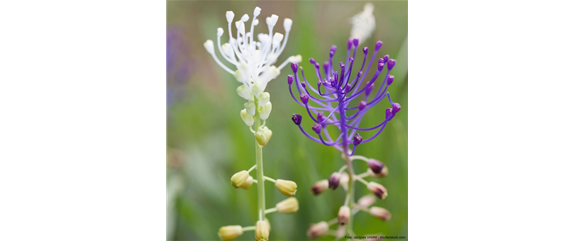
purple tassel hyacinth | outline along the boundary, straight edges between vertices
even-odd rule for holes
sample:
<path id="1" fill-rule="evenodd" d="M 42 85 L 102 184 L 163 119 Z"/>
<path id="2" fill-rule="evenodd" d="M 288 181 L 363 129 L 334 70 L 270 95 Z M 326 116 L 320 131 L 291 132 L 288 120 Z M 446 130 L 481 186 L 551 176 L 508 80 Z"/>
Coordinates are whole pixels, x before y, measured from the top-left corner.
<path id="1" fill-rule="evenodd" d="M 372 140 L 382 132 L 386 125 L 400 110 L 400 104 L 392 102 L 390 95 L 387 91 L 388 87 L 393 83 L 394 79 L 390 72 L 396 64 L 395 60 L 386 55 L 373 65 L 376 55 L 383 43 L 379 40 L 376 44 L 373 55 L 367 65 L 368 47 L 362 48 L 363 60 L 359 70 L 353 74 L 353 68 L 356 59 L 359 39 L 348 40 L 346 63 L 340 62 L 338 67 L 333 65 L 333 57 L 337 49 L 336 45 L 330 48 L 329 59 L 322 66 L 311 57 L 310 62 L 314 67 L 317 78 L 316 88 L 309 82 L 304 73 L 303 68 L 295 64 L 290 65 L 294 74 L 288 76 L 289 91 L 294 100 L 300 105 L 305 107 L 308 114 L 316 124 L 312 125 L 313 132 L 317 133 L 317 137 L 310 135 L 301 125 L 301 119 L 299 114 L 293 114 L 293 118 L 299 120 L 294 122 L 309 139 L 335 148 L 352 156 L 359 144 L 366 143 Z M 363 116 L 374 106 L 387 98 L 391 107 L 387 109 L 383 120 L 380 124 L 367 128 L 359 127 Z M 331 137 L 326 129 L 327 125 L 335 125 L 340 131 L 340 135 L 335 138 Z M 377 130 L 376 134 L 366 139 L 362 138 L 358 131 L 370 131 Z M 376 73 L 364 86 L 361 86 L 372 67 Z M 350 106 L 351 102 L 356 99 L 361 99 L 357 106 Z M 296 90 L 295 94 L 292 86 L 294 82 Z M 373 92 L 378 84 L 378 92 Z M 352 151 L 348 151 L 352 145 Z M 299 95 L 297 99 L 294 94 Z"/>

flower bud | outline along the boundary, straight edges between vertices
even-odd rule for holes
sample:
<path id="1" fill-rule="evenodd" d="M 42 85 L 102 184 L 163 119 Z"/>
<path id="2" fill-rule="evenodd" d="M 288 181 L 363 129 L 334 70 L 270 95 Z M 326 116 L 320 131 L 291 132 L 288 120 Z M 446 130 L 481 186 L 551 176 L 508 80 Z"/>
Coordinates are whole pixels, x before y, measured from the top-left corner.
<path id="1" fill-rule="evenodd" d="M 394 80 L 394 76 L 392 75 L 390 75 L 387 80 L 387 85 L 391 85 L 392 84 Z"/>
<path id="2" fill-rule="evenodd" d="M 376 51 L 377 51 L 382 47 L 383 43 L 382 41 L 377 41 L 375 47 Z"/>
<path id="3" fill-rule="evenodd" d="M 299 207 L 297 199 L 293 197 L 291 197 L 289 198 L 284 200 L 276 204 L 276 206 L 277 212 L 285 214 L 297 212 Z"/>
<path id="4" fill-rule="evenodd" d="M 204 46 L 206 49 L 208 53 L 213 54 L 214 54 L 214 45 L 212 40 L 207 40 L 204 44 Z"/>
<path id="5" fill-rule="evenodd" d="M 373 83 L 367 87 L 365 91 L 365 95 L 368 96 L 369 96 L 374 87 L 374 83 Z"/>
<path id="6" fill-rule="evenodd" d="M 387 108 L 385 112 L 385 118 L 388 119 L 392 119 L 394 117 L 393 112 L 391 108 Z"/>
<path id="7" fill-rule="evenodd" d="M 218 234 L 221 239 L 225 241 L 229 241 L 234 239 L 243 234 L 243 230 L 241 226 L 239 225 L 232 225 L 228 226 L 224 226 L 220 228 Z"/>
<path id="8" fill-rule="evenodd" d="M 350 210 L 348 206 L 341 206 L 339 210 L 338 217 L 338 221 L 340 225 L 345 225 L 349 222 L 350 218 Z"/>
<path id="9" fill-rule="evenodd" d="M 251 126 L 255 123 L 254 122 L 253 116 L 248 114 L 246 110 L 247 109 L 244 109 L 240 111 L 240 116 L 244 122 L 247 126 Z"/>
<path id="10" fill-rule="evenodd" d="M 324 221 L 311 225 L 307 231 L 307 236 L 312 239 L 314 239 L 323 235 L 329 230 L 329 225 Z"/>
<path id="11" fill-rule="evenodd" d="M 367 186 L 368 189 L 373 193 L 380 199 L 383 199 L 387 197 L 388 195 L 386 188 L 380 184 L 373 182 L 369 182 Z"/>
<path id="12" fill-rule="evenodd" d="M 303 104 L 307 104 L 309 99 L 309 96 L 306 94 L 304 94 L 300 96 L 301 101 Z"/>
<path id="13" fill-rule="evenodd" d="M 297 63 L 291 63 L 291 68 L 294 73 L 297 73 L 298 67 L 299 67 Z"/>
<path id="14" fill-rule="evenodd" d="M 383 208 L 379 207 L 372 207 L 368 210 L 371 215 L 384 221 L 386 221 L 390 220 L 391 216 L 391 213 L 387 210 Z"/>
<path id="15" fill-rule="evenodd" d="M 251 101 L 249 101 L 245 103 L 244 104 L 245 109 L 249 115 L 254 116 L 255 114 L 255 103 Z"/>
<path id="16" fill-rule="evenodd" d="M 264 146 L 266 145 L 268 141 L 267 136 L 262 129 L 260 129 L 255 133 L 255 137 L 260 146 Z"/>
<path id="17" fill-rule="evenodd" d="M 302 116 L 299 114 L 293 114 L 292 116 L 292 120 L 295 124 L 299 126 L 300 125 L 302 120 Z"/>
<path id="18" fill-rule="evenodd" d="M 388 65 L 387 67 L 389 71 L 392 70 L 393 67 L 395 66 L 396 62 L 394 59 L 389 59 L 388 61 Z"/>
<path id="19" fill-rule="evenodd" d="M 374 204 L 376 200 L 374 196 L 370 195 L 366 195 L 362 197 L 357 201 L 357 205 L 363 208 L 367 208 Z"/>
<path id="20" fill-rule="evenodd" d="M 269 231 L 271 231 L 271 226 L 269 221 L 266 217 L 265 219 L 265 224 L 266 224 Z"/>
<path id="21" fill-rule="evenodd" d="M 258 241 L 267 241 L 269 237 L 269 227 L 267 222 L 259 220 L 261 221 L 257 221 L 256 225 L 255 236 L 255 240 Z"/>
<path id="22" fill-rule="evenodd" d="M 249 100 L 251 97 L 251 91 L 248 86 L 244 85 L 240 85 L 236 90 L 239 96 L 247 100 Z"/>
<path id="23" fill-rule="evenodd" d="M 358 108 L 360 112 L 361 111 L 366 107 L 367 103 L 363 100 L 364 101 L 360 101 Z"/>
<path id="24" fill-rule="evenodd" d="M 242 186 L 247 180 L 250 175 L 249 174 L 247 171 L 243 170 L 234 174 L 231 178 L 231 183 L 234 188 L 238 188 Z"/>
<path id="25" fill-rule="evenodd" d="M 362 138 L 357 132 L 353 138 L 353 143 L 356 147 L 358 145 L 362 142 Z"/>
<path id="26" fill-rule="evenodd" d="M 372 177 L 376 177 L 378 178 L 387 176 L 389 171 L 387 167 L 388 166 L 383 165 L 383 167 L 379 173 L 376 173 L 371 169 L 370 168 L 367 170 L 369 175 Z"/>
<path id="27" fill-rule="evenodd" d="M 368 54 L 368 47 L 364 47 L 363 50 L 363 52 L 365 55 Z"/>
<path id="28" fill-rule="evenodd" d="M 359 39 L 358 38 L 354 38 L 352 41 L 354 46 L 357 47 L 359 43 Z"/>
<path id="29" fill-rule="evenodd" d="M 373 159 L 369 159 L 367 162 L 368 165 L 371 170 L 375 173 L 380 173 L 382 170 L 384 166 L 384 164 L 377 160 Z"/>
<path id="30" fill-rule="evenodd" d="M 297 190 L 297 185 L 295 182 L 287 180 L 277 179 L 276 183 L 275 184 L 276 188 L 282 193 L 287 196 L 294 196 Z"/>
<path id="31" fill-rule="evenodd" d="M 335 172 L 329 177 L 328 182 L 328 187 L 334 190 L 339 186 L 341 177 L 341 174 L 337 172 Z"/>
<path id="32" fill-rule="evenodd" d="M 346 188 L 349 182 L 349 175 L 345 172 L 341 174 L 340 183 L 342 185 Z"/>
<path id="33" fill-rule="evenodd" d="M 329 188 L 329 181 L 327 180 L 319 180 L 321 181 L 317 181 L 312 187 L 312 191 L 314 195 L 317 195 L 325 191 Z"/>
<path id="34" fill-rule="evenodd" d="M 312 126 L 312 129 L 315 133 L 319 134 L 321 130 L 321 125 L 317 123 L 316 123 Z"/>
<path id="35" fill-rule="evenodd" d="M 262 120 L 266 120 L 269 116 L 272 109 L 272 105 L 271 102 L 269 102 L 259 108 L 259 113 L 260 117 Z"/>
<path id="36" fill-rule="evenodd" d="M 253 182 L 253 178 L 250 176 L 248 176 L 247 180 L 242 183 L 240 187 L 244 189 L 248 189 L 252 184 Z"/>
<path id="37" fill-rule="evenodd" d="M 394 114 L 398 113 L 401 109 L 401 105 L 398 103 L 393 103 L 392 106 L 392 111 Z"/>
<path id="38" fill-rule="evenodd" d="M 266 105 L 270 100 L 270 94 L 267 92 L 262 92 L 257 98 L 258 102 L 258 106 L 260 107 Z"/>
<path id="39" fill-rule="evenodd" d="M 324 122 L 326 119 L 326 117 L 325 117 L 323 112 L 318 112 L 318 113 L 316 118 L 318 122 Z"/>
<path id="40" fill-rule="evenodd" d="M 293 76 L 294 75 L 288 75 L 288 80 L 287 78 L 288 82 L 288 85 L 291 85 L 292 84 L 294 79 Z"/>
<path id="41" fill-rule="evenodd" d="M 389 55 L 388 54 L 384 56 L 383 56 L 382 60 L 383 58 L 383 63 L 387 63 L 389 59 Z"/>
<path id="42" fill-rule="evenodd" d="M 272 136 L 272 131 L 266 126 L 264 127 L 263 128 L 263 132 L 265 135 L 267 139 L 267 142 L 269 142 Z"/>

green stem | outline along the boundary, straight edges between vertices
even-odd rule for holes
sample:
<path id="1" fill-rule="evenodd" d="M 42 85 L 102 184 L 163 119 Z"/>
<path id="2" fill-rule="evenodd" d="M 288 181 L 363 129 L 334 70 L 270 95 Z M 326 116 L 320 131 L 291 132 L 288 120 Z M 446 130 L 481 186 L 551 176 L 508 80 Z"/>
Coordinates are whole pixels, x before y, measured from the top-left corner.
<path id="1" fill-rule="evenodd" d="M 259 143 L 255 139 L 256 162 L 257 177 L 258 199 L 258 204 L 259 220 L 261 221 L 265 220 L 265 186 L 264 184 L 265 180 L 264 175 L 263 162 L 262 151 L 263 147 L 259 145 Z M 255 115 L 255 130 L 258 130 L 261 125 L 258 111 Z M 255 104 L 257 107 L 257 101 L 255 98 Z"/>
<path id="2" fill-rule="evenodd" d="M 351 159 L 348 155 L 348 151 L 345 147 L 343 153 L 344 151 L 343 157 L 345 160 L 349 177 L 349 181 L 346 200 L 345 201 L 345 205 L 348 205 L 350 210 L 352 210 L 352 206 L 354 202 L 354 186 L 355 184 L 354 179 L 355 175 L 353 169 Z M 353 225 L 352 227 L 353 216 L 351 216 L 349 220 L 348 226 L 349 234 L 350 232 L 351 234 Z"/>

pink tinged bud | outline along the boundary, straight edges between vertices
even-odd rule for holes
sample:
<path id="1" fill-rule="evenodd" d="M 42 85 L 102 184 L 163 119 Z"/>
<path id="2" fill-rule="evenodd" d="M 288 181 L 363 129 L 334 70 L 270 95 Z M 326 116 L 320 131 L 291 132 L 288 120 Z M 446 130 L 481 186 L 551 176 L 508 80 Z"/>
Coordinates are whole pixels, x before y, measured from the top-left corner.
<path id="1" fill-rule="evenodd" d="M 392 111 L 394 114 L 398 113 L 401 109 L 401 107 L 399 103 L 393 103 L 392 106 Z"/>
<path id="2" fill-rule="evenodd" d="M 329 178 L 328 183 L 328 187 L 334 190 L 339 186 L 341 177 L 341 174 L 337 172 L 334 172 Z"/>
<path id="3" fill-rule="evenodd" d="M 338 221 L 340 225 L 344 225 L 348 224 L 348 223 L 350 219 L 350 210 L 348 206 L 341 206 L 339 210 L 338 217 Z"/>
<path id="4" fill-rule="evenodd" d="M 307 231 L 307 236 L 312 239 L 314 239 L 326 234 L 329 229 L 329 225 L 327 224 L 328 223 L 323 221 L 316 224 L 311 225 Z"/>
<path id="5" fill-rule="evenodd" d="M 349 84 L 347 84 L 345 88 L 345 92 L 348 93 L 351 89 L 352 86 Z"/>
<path id="6" fill-rule="evenodd" d="M 396 60 L 392 59 L 389 59 L 388 62 L 388 70 L 392 70 L 392 69 L 395 65 L 396 64 Z"/>
<path id="7" fill-rule="evenodd" d="M 390 75 L 387 80 L 387 84 L 390 85 L 392 84 L 394 80 L 394 76 L 392 75 Z"/>
<path id="8" fill-rule="evenodd" d="M 375 173 L 381 173 L 384 167 L 383 163 L 377 160 L 373 159 L 369 159 L 367 163 L 370 169 Z"/>
<path id="9" fill-rule="evenodd" d="M 317 195 L 325 191 L 329 188 L 329 181 L 327 180 L 319 180 L 321 181 L 317 181 L 312 187 L 312 189 L 311 189 L 314 195 Z"/>
<path id="10" fill-rule="evenodd" d="M 360 112 L 361 111 L 367 106 L 365 105 L 367 105 L 365 101 L 360 101 L 358 108 Z"/>
<path id="11" fill-rule="evenodd" d="M 309 99 L 309 96 L 306 94 L 304 94 L 300 96 L 300 98 L 303 104 L 307 104 Z"/>
<path id="12" fill-rule="evenodd" d="M 377 51 L 382 47 L 383 43 L 382 41 L 377 41 L 375 46 L 375 50 Z"/>
<path id="13" fill-rule="evenodd" d="M 363 208 L 367 208 L 374 204 L 376 200 L 374 196 L 370 195 L 366 195 L 362 197 L 357 201 L 357 205 L 358 205 Z"/>
<path id="14" fill-rule="evenodd" d="M 302 120 L 302 116 L 299 114 L 293 114 L 292 116 L 292 120 L 295 124 L 299 126 L 300 125 Z"/>
<path id="15" fill-rule="evenodd" d="M 367 171 L 369 175 L 369 176 L 379 178 L 387 176 L 389 171 L 387 167 L 388 166 L 384 166 L 381 172 L 379 173 L 374 173 L 371 169 L 367 169 L 369 170 Z"/>
<path id="16" fill-rule="evenodd" d="M 291 85 L 292 84 L 294 79 L 293 75 L 288 75 L 288 79 L 286 80 L 288 80 L 288 84 Z"/>
<path id="17" fill-rule="evenodd" d="M 393 117 L 393 112 L 391 108 L 387 108 L 385 112 L 386 119 L 389 119 Z"/>
<path id="18" fill-rule="evenodd" d="M 358 145 L 362 142 L 362 138 L 357 132 L 353 138 L 353 143 L 356 147 Z"/>
<path id="19" fill-rule="evenodd" d="M 391 213 L 387 210 L 383 208 L 379 207 L 372 207 L 368 210 L 371 215 L 384 221 L 387 221 L 391 219 Z"/>
<path id="20" fill-rule="evenodd" d="M 369 182 L 367 186 L 368 189 L 380 199 L 385 199 L 388 195 L 386 188 L 380 184 L 373 182 Z"/>
<path id="21" fill-rule="evenodd" d="M 317 123 L 316 123 L 312 126 L 312 129 L 315 133 L 319 134 L 321 130 L 321 125 Z"/>
<path id="22" fill-rule="evenodd" d="M 293 72 L 296 73 L 297 73 L 298 67 L 299 67 L 298 64 L 294 63 L 291 63 L 291 67 Z"/>
<path id="23" fill-rule="evenodd" d="M 369 96 L 374 87 L 374 83 L 370 84 L 372 85 L 369 85 L 365 91 L 365 95 L 368 96 Z"/>

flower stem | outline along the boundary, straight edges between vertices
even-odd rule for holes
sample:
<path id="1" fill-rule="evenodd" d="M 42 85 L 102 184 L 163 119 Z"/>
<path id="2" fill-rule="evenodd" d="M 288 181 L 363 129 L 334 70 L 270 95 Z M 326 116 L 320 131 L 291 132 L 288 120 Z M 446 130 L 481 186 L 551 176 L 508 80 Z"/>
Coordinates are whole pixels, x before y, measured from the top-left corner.
<path id="1" fill-rule="evenodd" d="M 265 187 L 264 182 L 265 180 L 264 175 L 263 162 L 262 151 L 263 147 L 255 140 L 256 163 L 257 177 L 258 199 L 258 203 L 259 221 L 265 220 Z M 258 110 L 255 115 L 255 130 L 258 130 L 261 125 Z M 257 101 L 255 98 L 255 104 L 257 107 Z"/>
<path id="2" fill-rule="evenodd" d="M 351 158 L 349 157 L 347 148 L 344 148 L 343 157 L 345 160 L 347 166 L 347 170 L 349 177 L 349 183 L 347 192 L 347 196 L 345 201 L 345 205 L 348 205 L 351 210 L 352 210 L 354 201 L 354 187 L 355 183 L 354 181 L 355 175 L 353 171 L 352 163 L 351 162 Z M 352 222 L 353 218 L 352 216 L 349 220 L 348 227 L 349 232 L 352 232 Z"/>

